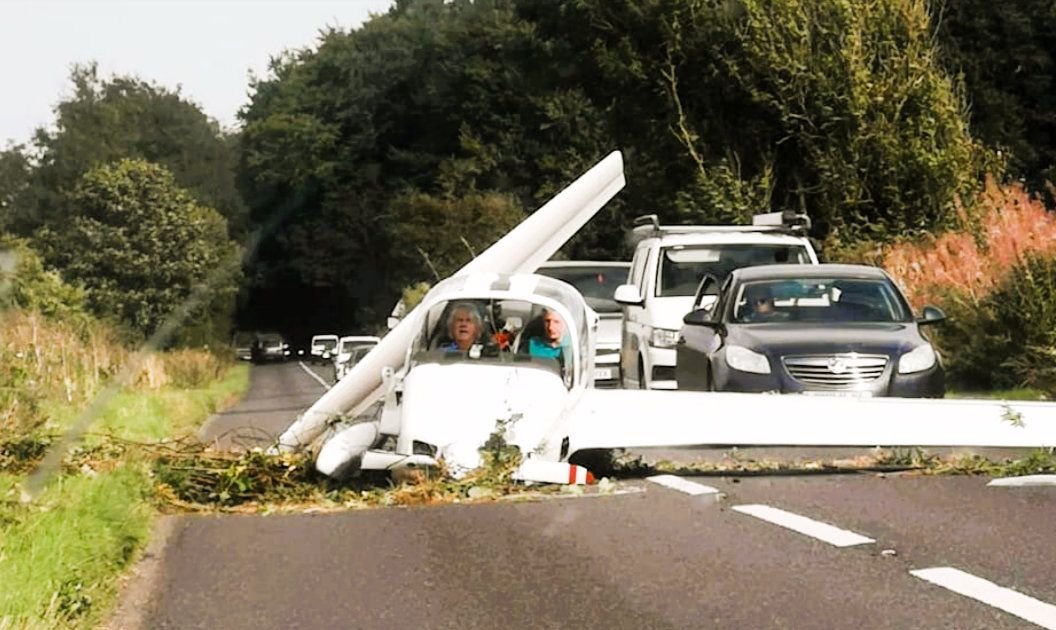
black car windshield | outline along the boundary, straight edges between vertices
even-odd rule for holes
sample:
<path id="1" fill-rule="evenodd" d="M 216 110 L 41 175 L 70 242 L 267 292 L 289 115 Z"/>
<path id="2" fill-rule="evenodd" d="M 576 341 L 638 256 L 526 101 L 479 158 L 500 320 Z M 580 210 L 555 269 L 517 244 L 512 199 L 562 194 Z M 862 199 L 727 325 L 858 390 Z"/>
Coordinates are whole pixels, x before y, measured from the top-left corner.
<path id="1" fill-rule="evenodd" d="M 730 244 L 717 244 L 705 246 L 672 246 L 663 249 L 660 258 L 659 280 L 656 292 L 657 297 L 693 296 L 705 274 L 711 274 L 721 283 L 730 272 L 743 267 L 772 264 L 810 264 L 811 260 L 805 247 L 800 245 Z"/>
<path id="2" fill-rule="evenodd" d="M 732 323 L 778 322 L 900 322 L 909 319 L 909 312 L 896 287 L 889 281 L 879 280 L 836 278 L 793 278 L 748 282 L 738 286 L 733 310 Z"/>
<path id="3" fill-rule="evenodd" d="M 536 273 L 561 280 L 573 286 L 583 295 L 586 302 L 596 313 L 612 313 L 621 312 L 621 307 L 614 299 L 615 288 L 627 282 L 630 264 L 623 266 L 577 266 L 541 268 Z"/>
<path id="4" fill-rule="evenodd" d="M 268 347 L 272 347 L 281 346 L 283 343 L 283 337 L 276 335 L 262 335 L 258 337 L 258 338 L 262 346 Z"/>

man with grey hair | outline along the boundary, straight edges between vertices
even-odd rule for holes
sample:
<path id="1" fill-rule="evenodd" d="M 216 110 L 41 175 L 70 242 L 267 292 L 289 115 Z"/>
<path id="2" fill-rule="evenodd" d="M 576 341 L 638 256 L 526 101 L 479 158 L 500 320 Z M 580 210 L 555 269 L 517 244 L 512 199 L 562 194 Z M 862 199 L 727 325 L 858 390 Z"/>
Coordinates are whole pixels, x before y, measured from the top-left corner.
<path id="1" fill-rule="evenodd" d="M 483 323 L 479 311 L 470 303 L 458 303 L 451 310 L 447 320 L 447 328 L 452 342 L 440 345 L 440 350 L 447 352 L 467 352 L 474 343 L 479 343 L 478 339 L 484 329 Z"/>

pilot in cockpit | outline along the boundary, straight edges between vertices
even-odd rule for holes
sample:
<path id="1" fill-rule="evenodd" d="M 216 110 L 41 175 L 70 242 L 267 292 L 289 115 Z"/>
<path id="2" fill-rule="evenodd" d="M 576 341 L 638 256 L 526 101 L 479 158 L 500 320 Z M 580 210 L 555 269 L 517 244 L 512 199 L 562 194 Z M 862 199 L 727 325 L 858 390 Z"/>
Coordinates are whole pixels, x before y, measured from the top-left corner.
<path id="1" fill-rule="evenodd" d="M 480 338 L 484 328 L 481 317 L 477 309 L 472 304 L 457 304 L 450 312 L 447 323 L 447 328 L 451 341 L 440 345 L 439 349 L 446 352 L 467 352 L 473 344 L 480 343 Z"/>
<path id="2" fill-rule="evenodd" d="M 564 369 L 570 369 L 571 365 L 565 365 L 566 360 L 570 353 L 569 349 L 570 339 L 563 320 L 556 311 L 544 308 L 542 312 L 542 331 L 540 336 L 533 336 L 529 337 L 528 353 L 533 356 L 557 359 Z"/>

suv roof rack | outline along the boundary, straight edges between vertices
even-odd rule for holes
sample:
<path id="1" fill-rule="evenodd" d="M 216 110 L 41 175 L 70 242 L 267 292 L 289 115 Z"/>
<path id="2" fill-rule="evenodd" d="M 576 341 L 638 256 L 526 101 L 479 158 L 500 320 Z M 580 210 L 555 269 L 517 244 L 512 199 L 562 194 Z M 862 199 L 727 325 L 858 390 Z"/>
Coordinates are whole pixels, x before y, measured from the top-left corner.
<path id="1" fill-rule="evenodd" d="M 811 226 L 809 215 L 785 211 L 753 215 L 752 225 L 660 225 L 657 214 L 643 215 L 634 219 L 631 240 L 633 245 L 646 238 L 674 234 L 684 234 L 704 232 L 766 232 L 804 236 Z"/>

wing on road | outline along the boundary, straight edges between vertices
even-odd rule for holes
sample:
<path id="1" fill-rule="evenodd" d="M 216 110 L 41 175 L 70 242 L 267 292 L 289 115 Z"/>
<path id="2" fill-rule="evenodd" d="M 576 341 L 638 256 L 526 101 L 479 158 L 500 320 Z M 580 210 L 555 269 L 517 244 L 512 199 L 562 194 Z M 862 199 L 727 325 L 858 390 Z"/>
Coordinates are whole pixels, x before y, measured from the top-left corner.
<path id="1" fill-rule="evenodd" d="M 718 446 L 941 446 L 1056 447 L 1056 403 L 1040 402 L 874 398 L 841 398 L 812 396 L 632 390 L 588 390 L 568 420 L 570 453 L 583 449 Z"/>

